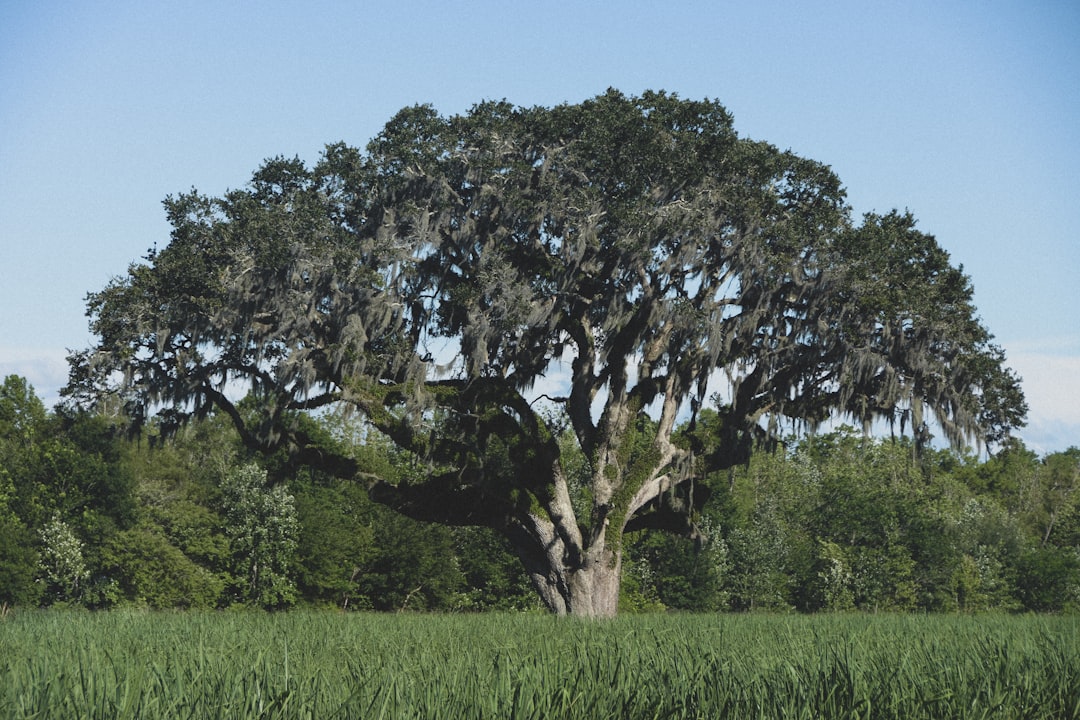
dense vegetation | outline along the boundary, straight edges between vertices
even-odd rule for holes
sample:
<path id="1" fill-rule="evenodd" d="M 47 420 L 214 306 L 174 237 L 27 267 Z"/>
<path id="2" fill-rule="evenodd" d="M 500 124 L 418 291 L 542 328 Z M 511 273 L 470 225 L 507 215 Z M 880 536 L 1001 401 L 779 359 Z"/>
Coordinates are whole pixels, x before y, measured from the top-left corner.
<path id="1" fill-rule="evenodd" d="M 267 457 L 246 452 L 229 423 L 214 417 L 190 426 L 167 445 L 148 433 L 129 441 L 109 417 L 47 410 L 23 378 L 9 376 L 0 388 L 0 606 L 194 608 L 331 606 L 348 609 L 465 611 L 540 607 L 519 562 L 501 536 L 485 529 L 415 522 L 369 500 L 364 487 L 291 462 L 284 453 Z M 648 530 L 628 534 L 621 607 L 625 610 L 720 610 L 1059 611 L 1080 609 L 1080 449 L 1038 457 L 1013 440 L 989 459 L 926 448 L 919 454 L 908 440 L 871 440 L 844 429 L 755 454 L 747 465 L 704 477 L 701 490 L 712 494 L 697 521 L 704 533 L 692 540 Z M 325 416 L 308 427 L 374 473 L 406 477 L 416 469 L 356 422 Z M 696 441 L 708 446 L 713 416 L 705 412 L 695 429 Z M 568 451 L 574 502 L 585 502 L 575 463 Z"/>
<path id="2" fill-rule="evenodd" d="M 1080 717 L 1080 620 L 1075 616 L 719 616 L 715 615 L 625 616 L 600 624 L 531 615 L 437 616 L 310 613 L 268 614 L 234 613 L 155 614 L 131 612 L 96 614 L 28 612 L 0 622 L 0 716 L 11 718 L 330 718 L 626 718 L 874 718 L 904 720 L 931 718 L 1067 719 Z"/>
<path id="3" fill-rule="evenodd" d="M 191 191 L 165 200 L 171 238 L 86 300 L 94 343 L 71 356 L 69 395 L 84 408 L 119 407 L 134 428 L 169 433 L 215 412 L 229 419 L 247 448 L 336 478 L 367 484 L 371 499 L 415 520 L 494 530 L 510 545 L 544 605 L 555 613 L 608 618 L 617 612 L 629 533 L 658 529 L 698 539 L 704 474 L 738 467 L 761 439 L 778 440 L 782 428 L 810 429 L 835 416 L 864 426 L 891 422 L 923 444 L 933 429 L 954 445 L 1002 442 L 1027 410 L 1018 380 L 975 310 L 971 281 L 910 212 L 852 216 L 841 181 L 827 165 L 736 134 L 731 114 L 715 100 L 692 101 L 659 91 L 633 97 L 612 90 L 581 103 L 527 108 L 486 101 L 459 115 L 441 116 L 428 106 L 405 108 L 364 149 L 333 143 L 313 166 L 288 158 L 267 159 L 245 187 L 214 197 Z M 363 417 L 366 431 L 392 443 L 400 464 L 426 468 L 407 477 L 358 462 L 346 444 L 327 443 L 312 423 L 331 410 Z M 714 429 L 704 446 L 675 437 L 682 418 L 694 426 L 708 408 Z M 283 600 L 282 589 L 252 565 L 244 582 Z"/>

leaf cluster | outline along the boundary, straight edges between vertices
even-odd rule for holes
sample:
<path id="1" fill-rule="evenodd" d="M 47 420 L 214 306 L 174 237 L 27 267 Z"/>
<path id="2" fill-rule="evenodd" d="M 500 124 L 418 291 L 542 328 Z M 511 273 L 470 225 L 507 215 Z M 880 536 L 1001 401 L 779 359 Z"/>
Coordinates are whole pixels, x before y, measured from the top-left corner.
<path id="1" fill-rule="evenodd" d="M 423 105 L 400 111 L 364 150 L 336 143 L 310 169 L 297 159 L 269 159 L 245 187 L 212 199 L 193 191 L 166 200 L 172 240 L 87 300 L 96 347 L 73 355 L 69 393 L 78 403 L 119 402 L 136 429 L 155 415 L 166 433 L 217 408 L 230 418 L 250 448 L 318 466 L 338 477 L 368 480 L 373 498 L 417 519 L 498 528 L 579 567 L 589 547 L 615 546 L 625 528 L 684 528 L 703 498 L 685 490 L 697 473 L 744 463 L 756 439 L 778 438 L 785 423 L 808 429 L 839 413 L 868 426 L 879 420 L 911 427 L 921 444 L 929 435 L 931 416 L 950 442 L 1001 442 L 1026 412 L 1018 381 L 975 314 L 970 281 L 909 214 L 867 215 L 859 225 L 851 217 L 841 182 L 827 165 L 737 135 L 727 109 L 714 100 L 690 101 L 659 91 L 633 97 L 612 90 L 580 104 L 526 108 L 490 101 L 448 118 Z M 357 414 L 425 471 L 402 479 L 367 476 L 351 454 L 323 441 L 302 416 L 333 409 Z M 537 403 L 542 396 L 563 415 L 589 470 L 589 517 L 575 517 L 558 435 Z M 717 413 L 718 442 L 708 449 L 673 440 L 677 419 L 696 419 L 710 402 Z"/>

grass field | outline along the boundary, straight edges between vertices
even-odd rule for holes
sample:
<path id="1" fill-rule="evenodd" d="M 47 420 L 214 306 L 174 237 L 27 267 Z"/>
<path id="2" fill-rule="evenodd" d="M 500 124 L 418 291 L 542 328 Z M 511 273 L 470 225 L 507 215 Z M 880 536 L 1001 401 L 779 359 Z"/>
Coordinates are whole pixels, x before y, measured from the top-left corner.
<path id="1" fill-rule="evenodd" d="M 470 718 L 920 718 L 1080 718 L 1080 616 L 872 616 L 648 615 L 594 623 L 534 615 L 390 615 L 299 612 L 280 614 L 231 613 L 165 614 L 135 612 L 88 613 L 42 611 L 17 613 L 0 620 L 0 718 Z"/>

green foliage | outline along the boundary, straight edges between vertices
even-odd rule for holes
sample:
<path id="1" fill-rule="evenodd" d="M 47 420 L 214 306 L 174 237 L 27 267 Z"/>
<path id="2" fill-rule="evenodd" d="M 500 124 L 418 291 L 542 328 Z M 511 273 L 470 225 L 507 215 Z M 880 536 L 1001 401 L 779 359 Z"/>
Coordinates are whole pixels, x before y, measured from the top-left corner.
<path id="1" fill-rule="evenodd" d="M 700 526 L 702 537 L 696 540 L 653 531 L 645 531 L 640 538 L 631 538 L 628 556 L 635 577 L 638 594 L 651 598 L 662 607 L 698 612 L 726 610 L 729 606 L 729 588 L 731 565 L 728 544 L 707 518 Z"/>
<path id="2" fill-rule="evenodd" d="M 103 554 L 105 570 L 117 585 L 117 600 L 158 610 L 169 609 L 212 609 L 220 604 L 225 588 L 225 581 L 221 576 L 201 566 L 169 541 L 162 533 L 160 528 L 153 526 L 138 526 L 132 529 L 120 532 L 111 539 Z"/>
<path id="3" fill-rule="evenodd" d="M 295 557 L 299 527 L 294 497 L 281 485 L 267 487 L 267 472 L 254 464 L 246 464 L 230 471 L 221 482 L 222 507 L 233 560 L 234 589 L 237 601 L 265 608 L 284 608 L 296 601 L 296 588 L 290 573 Z"/>
<path id="4" fill-rule="evenodd" d="M 231 425 L 218 416 L 190 426 L 165 445 L 148 437 L 124 443 L 102 417 L 46 414 L 23 381 L 6 381 L 6 434 L 0 441 L 0 605 L 71 604 L 98 608 L 127 605 L 158 609 L 223 607 L 240 602 L 272 607 L 300 604 L 382 610 L 527 610 L 537 606 L 519 556 L 505 539 L 487 527 L 442 527 L 409 520 L 370 500 L 364 483 L 343 480 L 281 452 L 263 459 L 247 456 Z M 911 440 L 870 440 L 849 428 L 790 442 L 783 450 L 755 453 L 744 466 L 709 474 L 696 490 L 710 499 L 692 518 L 699 533 L 689 538 L 647 528 L 627 533 L 620 608 L 634 612 L 671 610 L 1068 611 L 1080 610 L 1080 544 L 1076 508 L 1077 450 L 1038 457 L 1016 442 L 986 461 L 946 451 L 916 452 Z M 429 470 L 354 419 L 331 416 L 302 420 L 307 436 L 354 459 L 359 467 L 402 483 L 423 483 Z M 545 418 L 558 434 L 575 511 L 591 508 L 589 480 L 593 464 L 583 454 L 563 417 Z M 683 428 L 679 440 L 708 451 L 712 434 L 724 431 L 716 413 L 703 413 L 694 429 Z M 648 452 L 649 420 L 639 417 L 625 458 L 632 463 Z"/>
<path id="5" fill-rule="evenodd" d="M 359 603 L 361 607 L 371 607 L 371 601 L 361 596 L 356 580 L 357 573 L 372 562 L 376 552 L 373 525 L 374 506 L 367 497 L 366 489 L 354 483 L 333 479 L 322 481 L 311 480 L 295 481 L 291 486 L 295 494 L 299 532 L 297 543 L 295 576 L 299 593 L 307 602 L 350 608 Z"/>
<path id="6" fill-rule="evenodd" d="M 786 610 L 792 608 L 791 577 L 788 573 L 789 563 L 788 545 L 785 529 L 776 514 L 767 510 L 753 518 L 748 525 L 733 528 L 727 538 L 732 566 L 729 583 L 733 609 L 742 610 Z"/>
<path id="7" fill-rule="evenodd" d="M 3 593 L 10 601 L 25 604 L 37 601 L 99 604 L 108 581 L 101 577 L 101 549 L 112 535 L 134 523 L 136 508 L 133 477 L 122 464 L 124 445 L 113 424 L 102 418 L 83 413 L 48 413 L 24 378 L 8 376 L 0 389 L 0 532 L 7 542 L 0 544 L 0 567 L 7 580 Z M 42 581 L 36 589 L 27 585 L 28 568 Z"/>
<path id="8" fill-rule="evenodd" d="M 0 606 L 20 605 L 24 606 L 36 604 L 41 592 L 40 584 L 35 582 L 39 568 L 39 557 L 35 549 L 35 538 L 22 522 L 10 512 L 0 511 Z"/>
<path id="9" fill-rule="evenodd" d="M 854 608 L 854 593 L 852 589 L 854 578 L 851 567 L 851 560 L 847 558 L 843 548 L 832 542 L 821 540 L 818 557 L 818 601 L 822 610 L 833 611 L 848 610 Z"/>
<path id="10" fill-rule="evenodd" d="M 450 529 L 441 525 L 414 521 L 381 507 L 373 508 L 375 517 L 373 524 L 374 551 L 369 562 L 357 569 L 355 580 L 358 591 L 366 600 L 367 608 L 385 611 L 416 611 L 453 608 L 463 585 L 464 578 L 453 553 L 454 541 Z"/>
<path id="11" fill-rule="evenodd" d="M 623 565 L 618 602 L 618 609 L 620 613 L 629 613 L 633 614 L 661 612 L 666 609 L 660 600 L 656 587 L 655 575 L 650 564 L 644 559 L 634 561 L 628 556 Z"/>
<path id="12" fill-rule="evenodd" d="M 32 443 L 46 421 L 46 411 L 43 403 L 36 395 L 32 386 L 22 377 L 8 374 L 0 387 L 0 437 L 6 442 L 25 446 Z"/>
<path id="13" fill-rule="evenodd" d="M 1080 610 L 1080 550 L 1073 548 L 1039 547 L 1027 551 L 1020 559 L 1018 590 L 1019 597 L 1025 608 L 1038 611 Z"/>
<path id="14" fill-rule="evenodd" d="M 454 610 L 498 611 L 521 611 L 539 608 L 538 601 L 519 560 L 508 542 L 492 530 L 485 528 L 464 527 L 452 529 L 454 553 L 462 578 L 463 585 L 453 603 Z"/>
<path id="15" fill-rule="evenodd" d="M 1063 535 L 1071 525 L 1075 529 L 1080 503 L 1080 448 L 1073 447 L 1065 451 L 1049 455 L 1042 460 L 1034 474 L 1029 473 L 1021 489 L 1021 520 L 1029 526 L 1032 532 L 1040 535 L 1042 545 L 1059 540 L 1057 535 Z M 1064 545 L 1070 541 L 1066 538 L 1062 538 Z"/>
<path id="16" fill-rule="evenodd" d="M 852 347 L 848 364 L 855 374 L 839 392 L 852 417 L 866 426 L 874 416 L 883 415 L 903 429 L 910 427 L 919 446 L 928 441 L 930 414 L 955 448 L 961 445 L 977 426 L 980 436 L 991 443 L 1007 442 L 1010 428 L 1021 426 L 1027 409 L 1016 375 L 1003 366 L 1004 354 L 977 318 L 970 279 L 949 263 L 949 256 L 933 236 L 917 231 L 913 215 L 894 211 L 886 215 L 866 214 L 861 225 L 841 233 L 831 249 L 836 253 L 848 284 L 839 293 L 855 303 L 850 315 L 839 324 L 839 332 L 875 338 L 869 345 Z M 970 383 L 980 387 L 978 399 L 956 391 Z M 873 368 L 867 376 L 861 370 Z"/>
<path id="17" fill-rule="evenodd" d="M 938 451 L 919 455 L 910 441 L 872 440 L 848 428 L 792 442 L 784 452 L 755 454 L 745 467 L 709 477 L 712 497 L 699 522 L 721 530 L 729 564 L 720 583 L 713 585 L 713 606 L 735 609 L 906 611 L 1014 611 L 1024 609 L 1060 610 L 1074 608 L 1077 583 L 1070 565 L 1080 545 L 1070 541 L 1072 454 L 1054 454 L 1041 461 L 1016 442 L 1004 451 L 1007 456 L 980 463 L 972 457 Z M 630 547 L 631 558 L 649 557 L 655 587 L 693 587 L 691 571 L 671 572 L 695 556 L 643 536 Z M 697 442 L 708 448 L 709 416 L 696 430 Z M 979 478 L 998 477 L 1006 466 L 1013 483 L 981 482 Z M 667 607 L 687 607 L 670 594 L 660 593 Z M 1056 529 L 1046 535 L 1053 515 Z M 689 607 L 701 607 L 699 597 Z"/>
<path id="18" fill-rule="evenodd" d="M 972 479 L 976 489 L 986 490 L 1002 498 L 1009 509 L 1014 509 L 1018 507 L 1023 479 L 1036 459 L 1036 454 L 1027 449 L 1019 440 L 1011 440 L 991 459 L 979 466 Z"/>
<path id="19" fill-rule="evenodd" d="M 83 557 L 83 542 L 77 538 L 69 526 L 56 515 L 40 531 L 41 550 L 40 555 L 41 579 L 45 586 L 45 594 L 52 602 L 72 602 L 78 600 L 90 575 Z"/>
<path id="20" fill-rule="evenodd" d="M 220 511 L 219 475 L 234 462 L 233 454 L 222 447 L 221 435 L 231 433 L 227 425 L 205 423 L 191 427 L 185 435 L 166 445 L 142 442 L 131 446 L 128 464 L 137 481 L 136 494 L 143 526 L 162 536 L 194 562 L 215 572 L 224 571 L 230 559 L 229 540 L 225 533 L 226 519 Z"/>
<path id="21" fill-rule="evenodd" d="M 531 614 L 377 616 L 357 613 L 98 613 L 22 612 L 0 620 L 5 649 L 0 658 L 0 717 L 142 719 L 189 717 L 254 718 L 438 718 L 478 720 L 512 718 L 627 718 L 879 718 L 883 720 L 978 719 L 1072 720 L 1080 716 L 1080 621 L 1077 617 L 1017 616 L 796 616 L 636 615 L 588 625 Z"/>
<path id="22" fill-rule="evenodd" d="M 927 444 L 931 418 L 954 446 L 973 441 L 1002 444 L 1027 411 L 1018 381 L 976 315 L 970 281 L 909 213 L 851 217 L 841 182 L 827 165 L 737 135 L 731 115 L 717 100 L 690 101 L 662 91 L 630 96 L 612 90 L 582 103 L 526 108 L 490 101 L 445 118 L 428 107 L 405 108 L 365 149 L 332 144 L 313 167 L 283 156 L 266 160 L 245 187 L 212 198 L 193 191 L 166 199 L 171 241 L 87 300 L 96 347 L 73 355 L 70 395 L 82 405 L 119 404 L 136 430 L 152 420 L 165 435 L 218 411 L 230 420 L 247 449 L 272 459 L 267 470 L 284 478 L 305 467 L 369 485 L 371 498 L 415 520 L 495 529 L 514 545 L 549 609 L 613 615 L 615 592 L 597 579 L 622 561 L 624 531 L 661 530 L 692 536 L 708 493 L 696 491 L 704 475 L 744 463 L 756 436 L 777 442 L 783 425 L 806 429 L 839 414 L 866 426 L 881 419 L 912 431 L 917 449 Z M 812 577 L 816 544 L 796 522 L 784 527 L 756 511 L 755 526 L 733 529 L 727 537 L 737 576 L 750 582 L 752 545 L 772 541 L 784 550 L 775 572 Z M 358 415 L 422 475 L 375 472 L 321 429 L 315 416 L 331 409 Z M 711 378 L 728 378 L 728 401 L 716 404 L 710 447 L 673 441 L 676 418 L 705 411 Z M 544 397 L 567 418 L 565 433 L 553 431 L 530 391 L 560 363 L 567 370 L 565 388 Z M 843 513 L 866 524 L 853 529 L 860 543 L 897 519 L 867 515 L 857 505 L 878 499 L 866 490 Z M 771 604 L 803 601 L 777 586 L 761 591 Z"/>

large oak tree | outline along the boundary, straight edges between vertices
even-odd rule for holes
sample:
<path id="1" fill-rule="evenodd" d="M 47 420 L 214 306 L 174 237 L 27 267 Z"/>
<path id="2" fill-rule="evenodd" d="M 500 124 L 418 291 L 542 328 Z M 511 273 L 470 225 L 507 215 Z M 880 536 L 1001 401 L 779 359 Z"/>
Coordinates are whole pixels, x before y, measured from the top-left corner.
<path id="1" fill-rule="evenodd" d="M 135 426 L 156 415 L 165 430 L 215 409 L 230 416 L 246 444 L 367 483 L 372 498 L 416 519 L 492 527 L 509 538 L 545 604 L 557 613 L 606 617 L 616 612 L 624 532 L 648 527 L 693 534 L 695 514 L 707 495 L 695 477 L 745 461 L 756 441 L 842 413 L 867 424 L 883 419 L 925 438 L 933 420 L 952 443 L 1001 439 L 1026 411 L 1017 380 L 975 314 L 969 280 L 909 215 L 894 213 L 852 221 L 840 181 L 827 166 L 737 135 L 723 106 L 654 92 L 633 98 L 612 91 L 581 104 L 530 108 L 487 102 L 460 116 L 442 117 L 426 106 L 402 110 L 363 151 L 341 144 L 329 146 L 316 166 L 281 158 L 265 162 L 247 187 L 212 199 L 193 191 L 166 200 L 172 240 L 88 300 L 97 346 L 72 356 L 71 393 L 83 402 L 119 394 Z M 319 444 L 302 415 L 334 408 L 358 413 L 425 471 L 397 484 L 367 473 L 351 457 Z M 712 404 L 722 421 L 710 447 L 679 441 L 675 426 Z M 571 432 L 587 481 L 570 482 L 559 436 Z"/>

